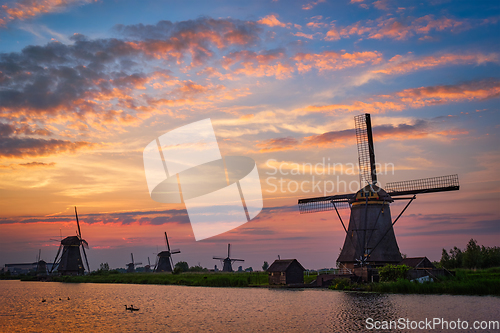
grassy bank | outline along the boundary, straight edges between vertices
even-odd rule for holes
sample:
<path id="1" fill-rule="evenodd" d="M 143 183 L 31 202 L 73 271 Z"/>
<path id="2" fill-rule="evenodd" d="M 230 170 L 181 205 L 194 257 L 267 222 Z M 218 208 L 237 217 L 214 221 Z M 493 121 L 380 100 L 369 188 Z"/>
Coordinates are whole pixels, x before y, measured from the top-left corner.
<path id="1" fill-rule="evenodd" d="M 433 282 L 419 283 L 403 279 L 393 282 L 385 282 L 366 284 L 352 284 L 347 280 L 336 280 L 330 287 L 330 289 L 339 290 L 354 290 L 378 292 L 410 294 L 442 294 L 465 295 L 496 295 L 500 296 L 500 267 L 474 271 L 470 270 L 460 269 L 455 272 L 455 276 L 442 278 L 441 280 Z"/>
<path id="2" fill-rule="evenodd" d="M 184 273 L 180 274 L 160 273 L 147 273 L 115 274 L 90 275 L 82 276 L 68 276 L 52 277 L 52 281 L 58 282 L 81 283 L 113 283 L 136 284 L 150 284 L 173 285 L 198 286 L 219 287 L 246 287 L 256 285 L 268 285 L 267 273 L 263 272 L 256 272 L 254 273 Z"/>

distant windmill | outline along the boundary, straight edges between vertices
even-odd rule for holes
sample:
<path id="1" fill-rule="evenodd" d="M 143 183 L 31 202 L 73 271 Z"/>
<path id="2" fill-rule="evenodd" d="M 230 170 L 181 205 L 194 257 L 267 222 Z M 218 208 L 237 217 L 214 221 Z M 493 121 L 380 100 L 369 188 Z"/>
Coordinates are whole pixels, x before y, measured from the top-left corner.
<path id="1" fill-rule="evenodd" d="M 86 255 L 85 248 L 88 248 L 88 244 L 82 237 L 76 207 L 75 208 L 75 212 L 78 231 L 77 236 L 70 236 L 62 239 L 52 267 L 50 273 L 57 267 L 58 274 L 63 275 L 83 275 L 85 270 L 82 260 L 82 257 L 80 251 L 80 246 L 83 253 L 88 271 L 90 272 L 90 269 Z"/>
<path id="2" fill-rule="evenodd" d="M 41 260 L 41 249 L 39 249 L 39 253 L 37 258 L 37 262 L 36 275 L 39 276 L 46 276 L 47 274 L 47 265 L 45 261 L 43 260 Z"/>
<path id="3" fill-rule="evenodd" d="M 165 233 L 165 237 L 167 250 L 162 252 L 158 253 L 157 258 L 157 264 L 155 270 L 155 272 L 172 272 L 173 270 L 174 265 L 172 257 L 173 254 L 177 254 L 182 252 L 178 249 L 171 250 L 169 244 L 169 243 L 166 231 Z"/>
<path id="4" fill-rule="evenodd" d="M 234 259 L 230 258 L 230 244 L 228 244 L 228 253 L 226 258 L 219 257 L 215 257 L 214 255 L 213 259 L 220 260 L 223 264 L 223 272 L 233 272 L 232 266 L 233 262 L 239 261 L 242 262 L 245 260 L 239 259 Z"/>
<path id="5" fill-rule="evenodd" d="M 393 226 L 415 198 L 417 194 L 446 191 L 453 191 L 459 189 L 458 175 L 453 175 L 407 181 L 388 183 L 385 191 L 377 185 L 377 176 L 370 115 L 364 114 L 355 117 L 355 124 L 358 152 L 361 189 L 355 193 L 305 199 L 300 199 L 298 202 L 300 213 L 308 213 L 335 210 L 346 233 L 345 241 L 337 262 L 349 269 L 366 266 L 375 267 L 381 266 L 387 263 L 399 263 L 402 259 L 395 236 Z M 395 200 L 409 200 L 404 208 L 393 222 L 389 206 Z M 351 208 L 349 224 L 347 230 L 338 211 L 341 208 Z M 408 197 L 399 197 L 405 195 L 411 195 Z"/>
<path id="6" fill-rule="evenodd" d="M 131 263 L 126 264 L 127 268 L 127 273 L 133 273 L 135 270 L 135 266 L 137 265 L 141 265 L 142 263 L 143 262 L 135 263 L 134 260 L 133 253 L 131 253 Z"/>
<path id="7" fill-rule="evenodd" d="M 147 273 L 151 272 L 151 268 L 150 259 L 148 256 L 148 265 L 145 266 L 144 269 L 145 267 L 145 272 Z"/>

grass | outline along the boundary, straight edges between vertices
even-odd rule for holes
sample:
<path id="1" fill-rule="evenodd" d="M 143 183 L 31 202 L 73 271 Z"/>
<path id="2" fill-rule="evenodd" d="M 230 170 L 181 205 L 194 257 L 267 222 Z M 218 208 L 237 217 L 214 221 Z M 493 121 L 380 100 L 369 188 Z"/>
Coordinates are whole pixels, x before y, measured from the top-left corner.
<path id="1" fill-rule="evenodd" d="M 113 283 L 136 284 L 149 284 L 172 285 L 198 286 L 221 287 L 244 287 L 268 284 L 267 273 L 263 272 L 245 273 L 224 273 L 184 273 L 180 274 L 160 273 L 142 273 L 120 274 L 108 274 L 77 276 L 65 276 L 53 277 L 51 281 L 59 282 L 82 283 Z"/>
<path id="2" fill-rule="evenodd" d="M 403 279 L 393 282 L 385 282 L 366 284 L 362 285 L 356 284 L 347 284 L 334 281 L 329 289 L 340 290 L 356 290 L 391 293 L 414 294 L 442 294 L 465 295 L 500 295 L 500 267 L 486 269 L 473 271 L 472 270 L 458 269 L 453 277 L 443 277 L 440 281 L 420 283 Z"/>

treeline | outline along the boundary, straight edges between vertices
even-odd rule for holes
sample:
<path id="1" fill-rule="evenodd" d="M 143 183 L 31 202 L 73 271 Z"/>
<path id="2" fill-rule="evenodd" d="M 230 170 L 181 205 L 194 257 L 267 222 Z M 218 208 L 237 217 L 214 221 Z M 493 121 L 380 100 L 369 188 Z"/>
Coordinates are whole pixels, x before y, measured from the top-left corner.
<path id="1" fill-rule="evenodd" d="M 479 246 L 476 240 L 471 239 L 468 243 L 464 251 L 456 247 L 448 251 L 443 248 L 442 251 L 442 256 L 440 262 L 441 266 L 448 269 L 464 268 L 471 269 L 483 269 L 493 267 L 500 267 L 500 247 L 491 247 Z"/>

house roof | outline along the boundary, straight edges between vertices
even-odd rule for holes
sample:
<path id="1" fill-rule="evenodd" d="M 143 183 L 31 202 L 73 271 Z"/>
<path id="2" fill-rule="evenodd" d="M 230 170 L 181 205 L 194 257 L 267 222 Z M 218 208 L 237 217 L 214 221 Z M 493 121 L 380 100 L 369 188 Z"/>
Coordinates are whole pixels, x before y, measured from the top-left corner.
<path id="1" fill-rule="evenodd" d="M 285 259 L 281 260 L 275 260 L 267 270 L 267 272 L 283 272 L 285 271 L 295 262 L 299 265 L 301 269 L 305 271 L 305 268 L 295 259 Z"/>
<path id="2" fill-rule="evenodd" d="M 399 264 L 402 265 L 406 265 L 413 268 L 419 267 L 422 268 L 435 268 L 435 267 L 430 261 L 427 257 L 413 257 L 411 258 L 406 258 L 402 260 Z"/>

